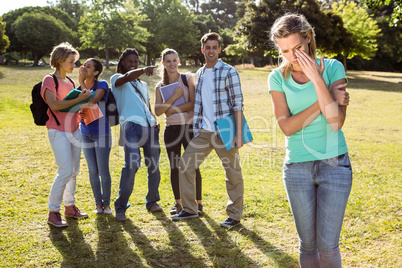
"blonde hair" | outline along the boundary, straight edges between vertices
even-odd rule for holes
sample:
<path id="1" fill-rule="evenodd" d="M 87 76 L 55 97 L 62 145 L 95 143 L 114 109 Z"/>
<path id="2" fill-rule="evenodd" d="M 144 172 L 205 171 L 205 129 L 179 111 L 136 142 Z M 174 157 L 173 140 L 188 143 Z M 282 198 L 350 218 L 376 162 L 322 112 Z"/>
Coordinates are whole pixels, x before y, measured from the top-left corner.
<path id="1" fill-rule="evenodd" d="M 71 54 L 75 55 L 77 61 L 79 58 L 79 53 L 71 44 L 67 42 L 64 42 L 54 47 L 50 55 L 50 63 L 52 67 L 56 69 L 60 68 L 61 63 L 65 61 Z"/>
<path id="2" fill-rule="evenodd" d="M 276 20 L 273 25 L 270 32 L 270 36 L 271 40 L 275 43 L 276 47 L 280 50 L 277 44 L 277 39 L 287 37 L 292 34 L 296 33 L 300 34 L 302 38 L 306 39 L 311 35 L 311 40 L 309 44 L 309 54 L 312 58 L 316 59 L 316 50 L 315 33 L 313 28 L 304 16 L 298 14 L 288 13 L 281 17 Z M 284 78 L 287 79 L 289 76 L 293 65 L 285 58 L 283 56 L 279 68 L 281 71 Z"/>
<path id="3" fill-rule="evenodd" d="M 166 48 L 166 49 L 162 51 L 161 56 L 161 62 L 159 70 L 161 78 L 162 78 L 161 83 L 162 81 L 162 86 L 168 85 L 169 83 L 169 79 L 167 71 L 165 67 L 165 66 L 161 63 L 165 61 L 165 57 L 166 55 L 175 54 L 177 57 L 178 59 L 178 54 L 175 50 L 170 48 Z"/>

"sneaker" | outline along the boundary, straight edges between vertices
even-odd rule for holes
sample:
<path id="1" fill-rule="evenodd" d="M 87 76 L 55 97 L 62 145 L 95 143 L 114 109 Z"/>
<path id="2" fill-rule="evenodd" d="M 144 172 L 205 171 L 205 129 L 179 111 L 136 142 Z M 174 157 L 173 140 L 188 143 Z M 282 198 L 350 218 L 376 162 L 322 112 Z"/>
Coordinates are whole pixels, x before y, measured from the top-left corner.
<path id="1" fill-rule="evenodd" d="M 93 213 L 98 214 L 102 214 L 103 212 L 103 208 L 99 207 L 101 208 L 97 207 L 93 212 Z"/>
<path id="2" fill-rule="evenodd" d="M 74 205 L 70 206 L 65 206 L 65 217 L 72 217 L 77 219 L 82 218 L 87 218 L 88 216 L 88 214 L 80 212 L 80 210 Z"/>
<path id="3" fill-rule="evenodd" d="M 172 207 L 171 211 L 170 209 L 170 214 L 173 215 L 178 214 L 182 211 L 182 207 L 181 204 L 177 203 Z"/>
<path id="4" fill-rule="evenodd" d="M 163 207 L 162 209 L 157 203 L 152 203 L 152 205 L 148 208 L 147 208 L 149 212 L 152 212 L 163 211 Z"/>
<path id="5" fill-rule="evenodd" d="M 228 228 L 231 228 L 240 224 L 240 221 L 235 220 L 229 217 L 230 218 L 228 218 L 224 221 L 220 223 L 220 226 Z"/>
<path id="6" fill-rule="evenodd" d="M 58 212 L 49 212 L 48 221 L 48 223 L 56 227 L 64 227 L 68 226 L 67 222 L 66 222 L 61 218 L 61 214 Z"/>
<path id="7" fill-rule="evenodd" d="M 183 210 L 184 211 L 182 211 L 178 214 L 176 214 L 172 216 L 172 220 L 182 220 L 191 218 L 195 218 L 198 217 L 198 214 L 191 214 Z"/>
<path id="8" fill-rule="evenodd" d="M 120 213 L 116 213 L 115 219 L 117 220 L 115 221 L 123 221 L 127 220 L 127 218 L 124 212 Z"/>
<path id="9" fill-rule="evenodd" d="M 106 208 L 104 208 L 103 211 L 104 214 L 111 215 L 113 213 L 110 207 Z"/>
<path id="10" fill-rule="evenodd" d="M 198 203 L 198 215 L 201 215 L 199 216 L 203 215 L 203 205 L 200 203 Z"/>

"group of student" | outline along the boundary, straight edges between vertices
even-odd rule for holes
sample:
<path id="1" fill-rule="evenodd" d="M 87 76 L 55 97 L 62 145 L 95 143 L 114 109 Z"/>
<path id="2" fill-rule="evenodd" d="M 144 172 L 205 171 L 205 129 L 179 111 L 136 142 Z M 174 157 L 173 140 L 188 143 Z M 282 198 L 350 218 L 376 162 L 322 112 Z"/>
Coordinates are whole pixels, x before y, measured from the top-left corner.
<path id="1" fill-rule="evenodd" d="M 239 225 L 243 211 L 244 186 L 239 153 L 242 144 L 243 97 L 239 75 L 235 68 L 218 59 L 222 49 L 222 40 L 218 33 L 210 32 L 201 37 L 201 50 L 204 55 L 206 64 L 197 71 L 195 81 L 190 73 L 182 74 L 178 71 L 180 60 L 177 52 L 169 48 L 162 51 L 160 68 L 161 80 L 156 86 L 154 112 L 151 108 L 148 85 L 139 78 L 143 75 L 154 75 L 154 66 L 139 68 L 139 54 L 134 48 L 128 48 L 120 56 L 115 74 L 110 78 L 111 90 L 106 81 L 98 79 L 103 67 L 99 60 L 90 57 L 79 69 L 79 81 L 81 92 L 76 99 L 66 100 L 62 99 L 75 86 L 66 75 L 72 72 L 79 57 L 79 52 L 66 42 L 53 48 L 50 60 L 59 84 L 57 91 L 51 74 L 43 79 L 41 94 L 49 106 L 47 126 L 49 139 L 58 167 L 58 171 L 49 195 L 49 224 L 59 227 L 68 226 L 59 213 L 64 199 L 65 217 L 84 218 L 89 217 L 75 206 L 76 177 L 79 171 L 81 147 L 87 162 L 90 181 L 96 204 L 95 213 L 112 214 L 110 203 L 111 191 L 111 178 L 109 170 L 109 157 L 111 149 L 111 129 L 106 115 L 86 125 L 84 120 L 90 108 L 97 104 L 104 115 L 109 94 L 113 92 L 120 117 L 121 141 L 124 148 L 124 163 L 121 172 L 118 196 L 114 203 L 116 221 L 125 221 L 136 173 L 141 165 L 141 147 L 148 172 L 148 192 L 146 196 L 146 209 L 151 212 L 164 210 L 158 205 L 160 177 L 159 164 L 160 153 L 158 116 L 165 114 L 166 126 L 164 132 L 164 140 L 170 165 L 170 177 L 175 203 L 171 211 L 173 221 L 198 217 L 203 214 L 200 165 L 214 149 L 224 166 L 226 187 L 229 199 L 226 208 L 227 218 L 220 225 L 229 228 Z M 346 107 L 349 103 L 349 93 L 345 90 L 347 81 L 344 69 L 340 61 L 316 58 L 315 32 L 304 16 L 297 14 L 287 14 L 277 19 L 271 29 L 270 36 L 282 55 L 281 65 L 269 74 L 268 83 L 275 116 L 281 129 L 286 137 L 286 154 L 283 170 L 284 183 L 300 242 L 300 267 L 342 267 L 338 241 L 345 211 L 352 184 L 352 171 L 345 139 L 341 129 L 346 118 Z M 236 131 L 231 150 L 226 150 L 214 126 L 214 121 L 234 114 Z M 178 82 L 178 86 L 167 100 L 163 98 L 159 88 Z M 78 113 L 66 113 L 61 110 L 92 97 Z M 183 104 L 177 106 L 173 105 L 178 98 L 184 98 Z M 50 109 L 61 123 L 57 123 Z"/>

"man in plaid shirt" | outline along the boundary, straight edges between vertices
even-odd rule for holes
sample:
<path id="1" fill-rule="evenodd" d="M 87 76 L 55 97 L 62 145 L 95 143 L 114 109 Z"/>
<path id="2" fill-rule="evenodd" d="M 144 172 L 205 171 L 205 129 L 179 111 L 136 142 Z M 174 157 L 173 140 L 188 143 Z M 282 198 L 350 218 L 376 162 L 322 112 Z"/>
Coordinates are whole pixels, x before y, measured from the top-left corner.
<path id="1" fill-rule="evenodd" d="M 183 209 L 181 213 L 172 216 L 172 219 L 178 220 L 198 217 L 197 205 L 195 194 L 195 171 L 209 154 L 214 149 L 221 160 L 225 170 L 226 178 L 226 186 L 229 197 L 228 204 L 226 210 L 228 217 L 220 226 L 230 228 L 239 224 L 243 209 L 243 198 L 244 190 L 238 150 L 243 144 L 242 136 L 243 112 L 243 97 L 241 89 L 240 78 L 236 69 L 220 60 L 219 55 L 221 48 L 222 39 L 217 33 L 211 32 L 201 38 L 201 49 L 206 61 L 206 65 L 198 70 L 196 77 L 195 99 L 194 110 L 194 136 L 181 158 L 179 166 L 180 174 L 180 187 Z M 224 146 L 221 140 L 216 134 L 214 123 L 217 120 L 233 114 L 237 130 L 233 142 L 231 150 L 227 151 Z"/>

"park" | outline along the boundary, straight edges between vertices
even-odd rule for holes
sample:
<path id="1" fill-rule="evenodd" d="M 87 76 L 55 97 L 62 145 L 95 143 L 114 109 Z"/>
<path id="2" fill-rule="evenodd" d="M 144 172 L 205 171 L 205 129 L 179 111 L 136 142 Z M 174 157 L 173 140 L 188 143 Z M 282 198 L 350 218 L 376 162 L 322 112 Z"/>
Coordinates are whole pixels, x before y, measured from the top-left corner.
<path id="1" fill-rule="evenodd" d="M 161 205 L 166 212 L 151 214 L 144 209 L 146 189 L 146 168 L 141 167 L 137 176 L 134 192 L 130 200 L 132 206 L 128 211 L 129 222 L 123 223 L 116 222 L 112 216 L 90 214 L 88 220 L 68 220 L 70 226 L 64 230 L 50 228 L 46 222 L 48 192 L 51 186 L 56 168 L 45 128 L 34 125 L 29 108 L 31 86 L 52 70 L 46 67 L 12 67 L 0 66 L 0 126 L 2 135 L 0 205 L 1 254 L 2 266 L 123 267 L 298 267 L 297 237 L 281 176 L 284 153 L 284 136 L 277 127 L 267 87 L 268 68 L 239 69 L 245 100 L 245 110 L 254 138 L 253 142 L 244 146 L 240 152 L 245 183 L 245 213 L 240 229 L 226 231 L 218 225 L 225 218 L 224 209 L 227 199 L 224 183 L 224 173 L 216 155 L 212 154 L 201 166 L 203 177 L 203 195 L 205 216 L 186 222 L 173 222 L 167 212 L 173 202 L 169 179 L 169 166 L 163 145 L 161 156 Z M 352 96 L 345 125 L 343 129 L 348 143 L 353 171 L 353 187 L 347 208 L 341 236 L 341 252 L 345 267 L 396 267 L 401 263 L 402 219 L 401 203 L 402 191 L 400 180 L 401 176 L 402 143 L 400 137 L 402 129 L 402 74 L 377 72 L 350 71 L 346 74 L 349 80 L 348 90 Z M 77 203 L 85 212 L 94 209 L 85 159 L 81 156 L 81 172 L 77 179 Z M 116 198 L 120 173 L 124 158 L 122 147 L 117 146 L 118 130 L 118 126 L 112 128 L 114 134 L 111 156 L 112 198 Z M 153 88 L 159 77 L 146 78 L 153 97 Z M 115 72 L 111 68 L 100 77 L 106 80 Z M 73 70 L 72 78 L 77 79 L 79 71 Z M 158 119 L 163 125 L 163 116 Z"/>
<path id="2" fill-rule="evenodd" d="M 0 49 L 9 64 L 0 66 L 0 164 L 0 267 L 242 267 L 299 267 L 298 237 L 282 178 L 285 138 L 274 115 L 267 80 L 270 73 L 276 67 L 277 51 L 269 51 L 258 27 L 251 30 L 250 25 L 270 25 L 275 10 L 266 11 L 268 1 L 242 3 L 229 0 L 243 12 L 234 22 L 216 11 L 213 1 L 202 7 L 198 1 L 189 2 L 190 8 L 173 1 L 138 1 L 144 4 L 141 10 L 151 19 L 136 15 L 140 10 L 133 4 L 125 7 L 125 13 L 110 9 L 106 13 L 112 16 L 99 28 L 99 16 L 106 1 L 95 1 L 85 17 L 81 6 L 75 5 L 74 13 L 68 14 L 65 2 L 77 3 L 86 1 L 56 1 L 60 6 L 44 7 L 26 7 L 5 14 L 0 22 L 0 35 L 15 22 L 8 42 L 0 36 Z M 140 52 L 141 67 L 160 64 L 158 58 L 163 46 L 176 47 L 183 59 L 180 71 L 194 74 L 203 63 L 199 47 L 199 35 L 211 28 L 222 33 L 227 49 L 220 55 L 239 71 L 244 101 L 244 112 L 254 139 L 239 150 L 244 181 L 244 212 L 240 225 L 230 229 L 223 228 L 218 224 L 226 218 L 225 209 L 227 202 L 224 171 L 215 152 L 211 153 L 200 168 L 203 177 L 202 196 L 204 208 L 204 216 L 184 221 L 172 221 L 169 209 L 175 204 L 169 177 L 170 168 L 163 140 L 163 131 L 159 132 L 161 145 L 160 165 L 161 179 L 159 204 L 165 211 L 152 213 L 145 210 L 145 197 L 147 190 L 147 170 L 143 163 L 137 174 L 133 193 L 130 198 L 131 207 L 127 211 L 128 220 L 123 222 L 116 221 L 114 215 L 93 214 L 94 202 L 85 159 L 81 153 L 80 170 L 77 178 L 76 205 L 90 216 L 85 219 L 67 219 L 68 228 L 54 228 L 47 223 L 49 193 L 57 169 L 45 126 L 35 126 L 30 109 L 32 87 L 46 75 L 54 71 L 48 64 L 50 50 L 56 44 L 41 43 L 42 50 L 36 49 L 34 41 L 24 47 L 20 46 L 28 34 L 18 35 L 18 27 L 30 27 L 35 19 L 44 20 L 45 14 L 57 14 L 59 19 L 45 18 L 53 30 L 59 30 L 70 36 L 81 55 L 80 62 L 92 56 L 102 59 L 106 66 L 100 78 L 110 82 L 110 78 L 116 71 L 114 64 L 120 51 L 129 46 L 136 47 Z M 350 97 L 346 120 L 342 128 L 346 138 L 353 172 L 353 184 L 342 227 L 340 245 L 343 267 L 399 267 L 402 262 L 402 91 L 401 52 L 397 48 L 400 41 L 400 13 L 389 13 L 389 7 L 370 7 L 376 10 L 378 27 L 359 25 L 367 28 L 365 47 L 358 45 L 338 20 L 319 10 L 318 1 L 309 0 L 310 6 L 295 1 L 282 1 L 287 8 L 297 7 L 299 11 L 308 13 L 311 20 L 318 19 L 337 26 L 331 29 L 345 34 L 337 42 L 329 40 L 332 30 L 321 41 L 328 40 L 319 49 L 327 58 L 335 57 L 346 66 L 347 87 Z M 120 125 L 112 127 L 112 146 L 110 158 L 110 171 L 112 179 L 111 199 L 118 197 L 120 173 L 124 162 L 124 150 L 118 143 Z M 183 29 L 172 31 L 168 26 L 161 35 L 158 31 L 166 22 L 166 17 L 151 17 L 167 8 L 166 3 L 173 3 L 178 11 L 175 22 Z M 98 30 L 103 27 L 111 34 L 116 34 L 112 26 L 126 29 L 114 47 L 106 39 L 95 38 Z M 148 85 L 153 106 L 158 75 L 141 77 Z M 69 76 L 78 82 L 78 65 Z M 186 36 L 185 41 L 178 43 L 177 31 Z M 183 30 L 191 24 L 195 36 Z M 165 126 L 164 117 L 159 116 L 162 131 Z M 112 7 L 123 1 L 108 1 Z M 352 44 L 349 50 L 340 48 L 345 44 Z M 158 27 L 150 28 L 150 22 L 158 23 Z M 235 33 L 235 25 L 244 31 Z M 83 35 L 86 41 L 80 40 L 78 33 Z M 323 23 L 318 30 L 326 27 Z"/>

